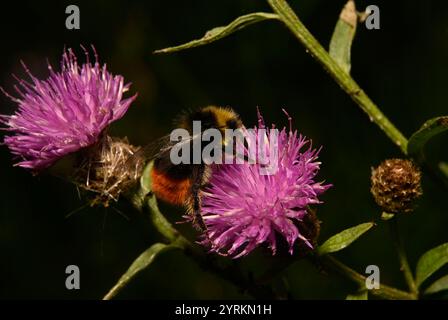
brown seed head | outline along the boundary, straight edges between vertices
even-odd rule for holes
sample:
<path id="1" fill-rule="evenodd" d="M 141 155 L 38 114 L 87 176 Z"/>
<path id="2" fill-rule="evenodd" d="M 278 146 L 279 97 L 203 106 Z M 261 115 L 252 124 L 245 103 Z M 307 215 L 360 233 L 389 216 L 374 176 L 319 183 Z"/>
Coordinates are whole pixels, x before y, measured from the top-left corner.
<path id="1" fill-rule="evenodd" d="M 422 195 L 421 182 L 421 173 L 418 167 L 412 161 L 403 159 L 388 159 L 383 162 L 375 169 L 372 168 L 371 182 L 372 182 L 371 192 L 377 204 L 385 211 L 389 213 L 411 212 L 413 209 L 414 201 Z"/>

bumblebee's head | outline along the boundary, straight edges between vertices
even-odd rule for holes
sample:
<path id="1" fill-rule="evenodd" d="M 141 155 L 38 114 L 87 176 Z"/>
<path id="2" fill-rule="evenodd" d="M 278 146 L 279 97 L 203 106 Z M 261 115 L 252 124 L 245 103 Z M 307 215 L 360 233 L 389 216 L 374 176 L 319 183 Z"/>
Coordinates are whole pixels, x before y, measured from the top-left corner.
<path id="1" fill-rule="evenodd" d="M 202 131 L 212 128 L 215 128 L 221 131 L 223 137 L 225 133 L 225 129 L 236 129 L 241 128 L 242 122 L 238 114 L 232 109 L 227 107 L 208 106 L 195 111 L 185 114 L 181 117 L 179 125 L 183 128 L 188 130 L 191 134 L 192 130 L 193 121 L 201 121 L 201 127 Z"/>
<path id="2" fill-rule="evenodd" d="M 240 129 L 243 125 L 239 116 L 232 108 L 226 107 L 208 106 L 195 111 L 186 113 L 182 115 L 178 124 L 179 127 L 185 129 L 194 137 L 198 134 L 196 126 L 193 131 L 193 122 L 199 121 L 202 133 L 208 129 L 218 129 L 221 134 L 222 153 L 228 153 L 230 145 L 235 150 L 237 132 L 226 132 L 227 129 L 234 130 Z M 201 143 L 202 148 L 209 144 L 207 143 Z M 196 137 L 202 139 L 202 135 Z M 216 142 L 214 137 L 212 141 Z M 214 150 L 212 150 L 212 154 L 214 154 Z"/>

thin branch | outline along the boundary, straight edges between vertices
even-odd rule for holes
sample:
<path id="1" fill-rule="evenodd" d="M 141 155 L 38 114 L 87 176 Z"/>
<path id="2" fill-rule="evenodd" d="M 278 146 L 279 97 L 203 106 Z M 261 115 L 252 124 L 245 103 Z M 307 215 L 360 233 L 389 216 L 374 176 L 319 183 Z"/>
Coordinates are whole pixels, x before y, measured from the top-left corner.
<path id="1" fill-rule="evenodd" d="M 405 279 L 410 291 L 416 296 L 418 296 L 418 289 L 416 284 L 410 267 L 408 261 L 406 253 L 403 246 L 402 239 L 399 232 L 398 221 L 397 222 L 398 217 L 396 216 L 388 221 L 389 222 L 390 230 L 394 243 L 398 256 L 400 264 L 400 269 L 403 273 Z"/>
<path id="2" fill-rule="evenodd" d="M 407 140 L 403 135 L 388 119 L 353 79 L 350 75 L 346 72 L 332 59 L 328 53 L 307 29 L 300 20 L 285 0 L 267 0 L 274 12 L 278 15 L 280 19 L 294 35 L 305 47 L 312 57 L 318 61 L 340 86 L 361 108 L 369 117 L 372 122 L 376 123 L 397 146 L 406 154 L 407 152 Z"/>
<path id="3" fill-rule="evenodd" d="M 242 291 L 247 293 L 253 297 L 261 299 L 274 298 L 276 297 L 269 285 L 258 284 L 250 278 L 245 276 L 233 259 L 226 259 L 223 261 L 214 255 L 208 254 L 199 246 L 192 243 L 177 231 L 159 210 L 156 199 L 153 195 L 149 195 L 144 203 L 143 207 L 136 206 L 137 208 L 148 214 L 153 224 L 165 239 L 169 243 L 173 246 L 182 249 L 186 255 L 191 256 L 199 265 L 202 268 L 233 284 Z"/>
<path id="4" fill-rule="evenodd" d="M 356 283 L 361 287 L 365 287 L 366 277 L 358 273 L 333 257 L 329 255 L 324 255 L 320 259 L 324 266 L 330 269 L 335 271 L 346 278 Z M 412 294 L 389 286 L 381 284 L 379 289 L 375 289 L 369 290 L 369 293 L 384 299 L 399 300 L 414 300 L 418 297 Z"/>

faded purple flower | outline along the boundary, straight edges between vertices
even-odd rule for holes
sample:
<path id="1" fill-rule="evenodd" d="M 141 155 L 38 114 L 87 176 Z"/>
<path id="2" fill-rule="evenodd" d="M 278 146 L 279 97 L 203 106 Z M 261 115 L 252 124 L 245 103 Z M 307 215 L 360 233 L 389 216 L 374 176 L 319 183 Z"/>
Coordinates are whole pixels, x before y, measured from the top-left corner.
<path id="1" fill-rule="evenodd" d="M 212 251 L 237 258 L 245 256 L 261 244 L 267 244 L 275 255 L 279 237 L 285 239 L 291 255 L 296 244 L 300 241 L 312 248 L 311 241 L 302 235 L 299 225 L 308 213 L 307 206 L 320 203 L 318 197 L 332 185 L 324 185 L 320 182 L 315 182 L 315 177 L 319 170 L 320 162 L 316 162 L 319 150 L 313 149 L 309 140 L 295 132 L 290 127 L 289 131 L 285 128 L 278 132 L 278 169 L 274 175 L 260 175 L 261 164 L 227 164 L 214 167 L 209 187 L 204 190 L 202 198 L 202 215 L 209 232 L 202 243 L 210 246 Z M 255 144 L 258 133 L 264 134 L 267 149 L 269 149 L 269 137 L 272 132 L 260 133 L 261 129 L 265 129 L 264 121 L 259 113 L 259 126 L 250 134 L 243 128 L 248 145 Z"/>
<path id="2" fill-rule="evenodd" d="M 120 119 L 126 112 L 136 95 L 123 100 L 123 93 L 129 89 L 130 84 L 125 85 L 123 77 L 119 75 L 115 76 L 106 70 L 106 65 L 100 66 L 96 52 L 94 64 L 90 61 L 86 50 L 86 63 L 79 66 L 76 57 L 70 48 L 63 53 L 60 72 L 55 72 L 49 64 L 49 75 L 47 79 L 41 80 L 33 76 L 26 66 L 22 63 L 31 80 L 30 82 L 18 79 L 20 85 L 15 87 L 19 97 L 14 97 L 2 90 L 8 97 L 18 104 L 18 110 L 12 115 L 0 115 L 0 123 L 6 126 L 5 130 L 12 133 L 4 137 L 4 142 L 19 160 L 16 165 L 37 172 L 50 166 L 65 155 L 75 152 L 96 142 L 105 128 L 114 121 Z"/>

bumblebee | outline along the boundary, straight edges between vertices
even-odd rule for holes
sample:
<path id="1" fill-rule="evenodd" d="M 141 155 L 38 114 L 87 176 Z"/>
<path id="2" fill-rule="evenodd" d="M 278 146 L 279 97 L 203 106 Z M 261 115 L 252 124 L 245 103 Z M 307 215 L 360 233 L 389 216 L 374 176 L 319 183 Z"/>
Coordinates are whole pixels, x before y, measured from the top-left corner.
<path id="1" fill-rule="evenodd" d="M 207 229 L 201 215 L 201 201 L 200 192 L 207 184 L 211 175 L 210 165 L 207 165 L 201 157 L 199 164 L 191 161 L 187 164 L 182 163 L 174 165 L 170 157 L 170 152 L 175 143 L 171 141 L 165 144 L 153 158 L 153 165 L 150 173 L 152 184 L 152 192 L 158 199 L 176 206 L 184 206 L 188 214 L 192 217 L 193 225 L 205 232 Z M 201 139 L 201 137 L 194 136 L 193 127 L 193 121 L 200 121 L 201 128 L 201 132 L 211 128 L 218 129 L 224 138 L 226 129 L 238 129 L 242 127 L 242 122 L 239 115 L 232 109 L 227 107 L 208 106 L 195 111 L 184 113 L 177 122 L 176 127 L 187 130 L 191 137 L 191 142 L 195 139 Z M 193 143 L 189 143 L 190 155 L 193 154 Z M 221 139 L 222 143 L 224 151 L 225 139 Z M 201 143 L 201 154 L 204 147 L 203 143 Z"/>

